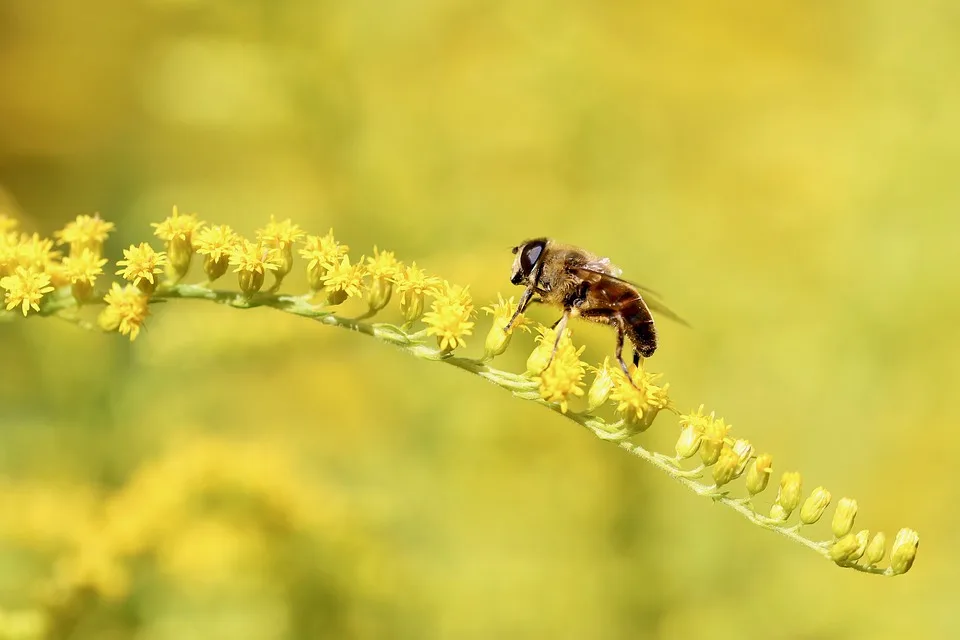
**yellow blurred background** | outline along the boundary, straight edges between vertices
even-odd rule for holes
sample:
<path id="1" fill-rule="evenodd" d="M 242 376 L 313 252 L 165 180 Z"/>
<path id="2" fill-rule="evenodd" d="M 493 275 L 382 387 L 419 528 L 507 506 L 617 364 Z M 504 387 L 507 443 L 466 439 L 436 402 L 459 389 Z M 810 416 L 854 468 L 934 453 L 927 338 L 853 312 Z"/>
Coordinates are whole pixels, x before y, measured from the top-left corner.
<path id="1" fill-rule="evenodd" d="M 39 318 L 0 324 L 0 610 L 28 610 L 51 575 L 74 571 L 62 554 L 103 508 L 115 509 L 118 522 L 151 528 L 157 546 L 122 575 L 87 558 L 117 593 L 82 610 L 70 638 L 216 638 L 846 638 L 959 637 L 956 481 L 950 471 L 960 446 L 953 395 L 960 376 L 960 255 L 960 82 L 960 8 L 953 2 L 677 2 L 407 1 L 4 0 L 0 7 L 0 208 L 47 235 L 78 214 L 98 212 L 118 225 L 105 254 L 148 238 L 173 205 L 250 234 L 273 214 L 320 234 L 332 226 L 358 257 L 376 245 L 471 289 L 479 306 L 516 291 L 509 283 L 510 246 L 531 235 L 549 235 L 613 257 L 629 277 L 657 289 L 695 329 L 661 323 L 662 346 L 649 366 L 663 373 L 681 410 L 706 403 L 784 469 L 802 470 L 807 490 L 819 484 L 860 501 L 859 526 L 893 535 L 903 525 L 919 530 L 922 548 L 911 574 L 890 579 L 844 570 L 692 494 L 648 466 L 551 413 L 442 365 L 417 361 L 367 338 L 267 310 L 241 311 L 183 300 L 162 305 L 136 343 Z M 612 349 L 612 333 L 578 324 L 574 334 L 595 363 Z M 521 337 L 504 357 L 503 366 L 519 371 L 532 340 Z M 467 350 L 476 355 L 487 325 L 481 320 Z M 653 429 L 674 436 L 676 427 L 663 415 Z M 556 314 L 538 308 L 530 314 L 546 323 Z M 179 486 L 181 505 L 163 503 Z"/>

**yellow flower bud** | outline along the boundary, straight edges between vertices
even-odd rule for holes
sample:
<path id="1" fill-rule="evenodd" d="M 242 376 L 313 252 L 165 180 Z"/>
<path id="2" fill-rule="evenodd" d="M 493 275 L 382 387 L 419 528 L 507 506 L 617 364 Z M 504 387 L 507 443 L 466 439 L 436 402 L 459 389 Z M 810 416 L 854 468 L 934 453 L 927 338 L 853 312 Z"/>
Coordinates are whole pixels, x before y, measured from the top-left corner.
<path id="1" fill-rule="evenodd" d="M 422 292 L 418 293 L 414 291 L 407 291 L 401 297 L 400 304 L 401 312 L 406 322 L 411 323 L 417 320 L 423 315 L 425 302 L 425 297 Z"/>
<path id="2" fill-rule="evenodd" d="M 227 271 L 229 264 L 229 255 L 223 254 L 218 257 L 210 255 L 206 255 L 204 259 L 203 269 L 209 281 L 214 281 L 223 276 Z"/>
<path id="3" fill-rule="evenodd" d="M 860 530 L 855 536 L 857 543 L 857 547 L 849 557 L 849 560 L 856 561 L 860 559 L 864 554 L 870 539 L 868 530 Z"/>
<path id="4" fill-rule="evenodd" d="M 375 312 L 380 310 L 387 306 L 392 296 L 393 284 L 391 281 L 385 278 L 374 278 L 367 296 L 367 301 L 371 311 Z"/>
<path id="5" fill-rule="evenodd" d="M 858 509 L 858 505 L 856 499 L 846 498 L 841 498 L 837 505 L 832 522 L 832 530 L 835 537 L 840 538 L 850 533 L 853 528 Z"/>
<path id="6" fill-rule="evenodd" d="M 781 506 L 788 516 L 799 506 L 800 502 L 802 487 L 802 480 L 801 475 L 797 472 L 785 472 L 781 478 L 780 487 L 776 502 Z"/>
<path id="7" fill-rule="evenodd" d="M 332 305 L 337 305 L 343 303 L 349 296 L 348 292 L 344 290 L 340 289 L 337 289 L 328 291 L 327 300 L 327 304 Z"/>
<path id="8" fill-rule="evenodd" d="M 592 411 L 605 404 L 608 400 L 614 387 L 615 383 L 608 365 L 608 360 L 605 359 L 603 364 L 599 370 L 597 370 L 594 380 L 588 392 L 588 410 Z"/>
<path id="9" fill-rule="evenodd" d="M 277 259 L 278 268 L 273 273 L 278 283 L 292 270 L 294 259 L 292 251 L 292 244 L 288 243 L 284 243 L 277 253 Z"/>
<path id="10" fill-rule="evenodd" d="M 682 430 L 676 445 L 677 456 L 684 459 L 689 458 L 696 454 L 701 444 L 702 436 L 699 429 L 694 425 L 687 425 Z"/>
<path id="11" fill-rule="evenodd" d="M 766 453 L 759 456 L 751 466 L 747 474 L 746 483 L 748 491 L 751 495 L 755 495 L 761 492 L 766 488 L 770 476 L 772 472 L 772 455 Z"/>
<path id="12" fill-rule="evenodd" d="M 919 539 L 917 532 L 911 529 L 903 528 L 898 533 L 894 541 L 891 554 L 890 566 L 895 574 L 902 574 L 907 572 L 912 566 L 918 549 Z"/>
<path id="13" fill-rule="evenodd" d="M 512 336 L 512 332 L 508 333 L 504 330 L 509 319 L 494 318 L 491 328 L 487 335 L 485 342 L 485 353 L 488 358 L 492 358 L 500 355 L 505 352 L 510 342 Z"/>
<path id="14" fill-rule="evenodd" d="M 773 520 L 781 522 L 786 521 L 790 514 L 784 510 L 782 506 L 778 503 L 774 503 L 771 507 L 769 518 Z"/>
<path id="15" fill-rule="evenodd" d="M 835 542 L 830 549 L 830 557 L 837 564 L 842 566 L 850 563 L 854 561 L 853 556 L 859 550 L 859 542 L 856 535 L 851 534 L 847 534 Z"/>
<path id="16" fill-rule="evenodd" d="M 723 446 L 712 472 L 716 486 L 720 487 L 734 479 L 739 461 L 739 456 L 728 446 Z"/>
<path id="17" fill-rule="evenodd" d="M 171 238 L 167 243 L 167 253 L 168 263 L 166 264 L 168 276 L 171 280 L 176 281 L 180 280 L 188 271 L 190 266 L 193 253 L 193 247 L 190 238 L 177 235 Z"/>
<path id="18" fill-rule="evenodd" d="M 701 459 L 706 467 L 715 464 L 719 458 L 729 426 L 725 424 L 722 418 L 718 419 L 711 419 L 705 424 L 700 451 Z"/>
<path id="19" fill-rule="evenodd" d="M 247 296 L 251 296 L 260 290 L 264 282 L 264 273 L 260 271 L 243 270 L 238 272 L 238 282 L 240 290 Z"/>
<path id="20" fill-rule="evenodd" d="M 738 463 L 735 471 L 734 478 L 739 478 L 743 473 L 747 465 L 753 454 L 754 448 L 747 440 L 739 439 L 734 442 L 732 449 L 734 453 L 738 456 Z"/>
<path id="21" fill-rule="evenodd" d="M 831 493 L 822 487 L 817 487 L 804 502 L 801 508 L 800 515 L 801 522 L 805 524 L 814 524 L 819 520 L 830 503 L 831 499 Z"/>
<path id="22" fill-rule="evenodd" d="M 878 532 L 873 538 L 867 546 L 864 557 L 868 565 L 874 565 L 881 561 L 885 553 L 885 534 L 882 532 Z"/>
<path id="23" fill-rule="evenodd" d="M 86 280 L 77 280 L 71 284 L 71 293 L 77 302 L 81 304 L 90 301 L 93 296 L 93 287 L 92 283 Z"/>

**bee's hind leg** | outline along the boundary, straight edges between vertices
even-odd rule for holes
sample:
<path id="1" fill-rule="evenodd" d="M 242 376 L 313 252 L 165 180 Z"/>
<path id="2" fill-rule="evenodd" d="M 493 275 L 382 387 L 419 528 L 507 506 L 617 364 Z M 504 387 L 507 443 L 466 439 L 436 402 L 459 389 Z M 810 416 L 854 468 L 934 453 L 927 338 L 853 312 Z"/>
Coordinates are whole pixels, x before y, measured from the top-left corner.
<path id="1" fill-rule="evenodd" d="M 642 359 L 639 350 L 635 349 L 634 350 L 632 359 L 634 367 L 639 367 Z"/>

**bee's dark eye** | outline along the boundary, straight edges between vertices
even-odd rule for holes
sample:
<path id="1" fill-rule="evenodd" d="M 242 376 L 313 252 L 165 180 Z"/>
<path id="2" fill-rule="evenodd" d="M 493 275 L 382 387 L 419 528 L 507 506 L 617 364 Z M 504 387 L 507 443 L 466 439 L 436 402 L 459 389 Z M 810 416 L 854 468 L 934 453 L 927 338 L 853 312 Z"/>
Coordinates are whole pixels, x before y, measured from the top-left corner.
<path id="1" fill-rule="evenodd" d="M 543 241 L 532 241 L 523 247 L 520 259 L 520 266 L 523 273 L 528 274 L 532 273 L 542 254 L 545 244 Z"/>

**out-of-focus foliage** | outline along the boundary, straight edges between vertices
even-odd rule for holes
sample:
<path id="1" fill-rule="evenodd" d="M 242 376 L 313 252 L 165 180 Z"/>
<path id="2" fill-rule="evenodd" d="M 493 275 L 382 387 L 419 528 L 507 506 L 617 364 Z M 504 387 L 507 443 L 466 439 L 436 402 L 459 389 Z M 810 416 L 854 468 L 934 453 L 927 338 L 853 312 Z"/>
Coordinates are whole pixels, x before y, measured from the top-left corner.
<path id="1" fill-rule="evenodd" d="M 29 609 L 53 567 L 65 577 L 84 569 L 127 595 L 85 616 L 74 637 L 209 638 L 394 637 L 678 637 L 738 638 L 754 630 L 776 637 L 951 637 L 957 635 L 954 546 L 956 485 L 948 471 L 958 441 L 951 404 L 960 360 L 958 277 L 960 114 L 958 11 L 951 3 L 712 3 L 358 2 L 50 1 L 6 0 L 0 11 L 0 207 L 45 236 L 78 213 L 101 212 L 119 225 L 104 254 L 145 239 L 173 203 L 248 234 L 274 213 L 321 235 L 332 225 L 358 255 L 380 245 L 470 288 L 481 306 L 508 292 L 509 247 L 529 235 L 551 235 L 611 255 L 629 277 L 659 289 L 696 330 L 662 324 L 657 369 L 669 373 L 678 404 L 706 401 L 811 483 L 871 505 L 859 526 L 890 532 L 907 522 L 924 535 L 923 559 L 907 577 L 887 580 L 841 571 L 689 495 L 612 447 L 601 446 L 560 419 L 430 363 L 417 362 L 361 338 L 267 311 L 238 314 L 206 304 L 159 311 L 135 343 L 46 321 L 0 325 L 0 595 L 5 621 L 30 631 Z M 161 505 L 157 551 L 129 576 L 68 553 L 94 522 L 134 523 L 145 507 Z M 609 331 L 576 325 L 590 361 L 599 362 L 613 345 Z M 503 356 L 521 371 L 527 350 L 513 347 Z"/>

